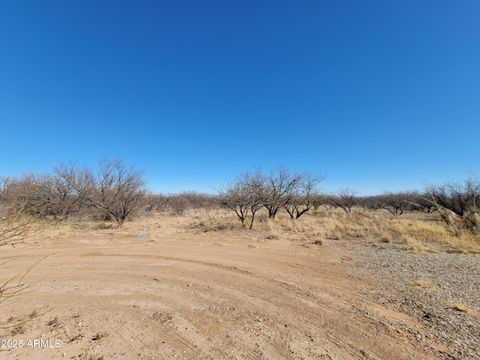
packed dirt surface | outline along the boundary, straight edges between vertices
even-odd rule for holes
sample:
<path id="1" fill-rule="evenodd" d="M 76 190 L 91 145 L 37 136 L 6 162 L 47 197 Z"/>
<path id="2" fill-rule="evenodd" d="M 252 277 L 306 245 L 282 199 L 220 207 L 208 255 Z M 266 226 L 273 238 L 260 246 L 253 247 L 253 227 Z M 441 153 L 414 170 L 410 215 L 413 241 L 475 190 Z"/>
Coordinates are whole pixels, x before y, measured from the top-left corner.
<path id="1" fill-rule="evenodd" d="M 129 224 L 122 230 L 83 230 L 74 234 L 38 235 L 35 240 L 17 248 L 3 248 L 0 258 L 4 280 L 23 272 L 40 260 L 22 281 L 28 288 L 4 302 L 0 308 L 2 350 L 1 357 L 5 359 L 137 359 L 426 359 L 436 357 L 418 345 L 410 330 L 421 331 L 421 323 L 402 313 L 374 302 L 359 291 L 374 285 L 350 275 L 345 268 L 355 255 L 329 241 L 322 245 L 278 239 L 267 239 L 256 233 L 228 231 L 207 233 L 196 232 L 183 226 L 173 217 L 157 224 Z M 26 342 L 34 339 L 49 339 L 49 346 L 24 346 L 20 349 L 12 345 L 13 340 Z M 441 346 L 432 342 L 433 349 Z"/>

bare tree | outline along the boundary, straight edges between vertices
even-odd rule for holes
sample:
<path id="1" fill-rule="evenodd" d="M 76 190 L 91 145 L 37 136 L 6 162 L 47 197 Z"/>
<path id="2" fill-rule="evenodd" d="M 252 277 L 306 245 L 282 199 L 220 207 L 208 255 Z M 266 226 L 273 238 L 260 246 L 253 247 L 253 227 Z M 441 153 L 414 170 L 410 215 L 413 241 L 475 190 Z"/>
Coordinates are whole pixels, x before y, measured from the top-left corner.
<path id="1" fill-rule="evenodd" d="M 78 211 L 82 206 L 82 198 L 79 197 L 75 190 L 73 184 L 63 177 L 61 175 L 61 170 L 56 168 L 54 170 L 54 175 L 50 176 L 49 186 L 53 195 L 53 199 L 55 199 L 51 206 L 53 215 L 55 219 L 67 219 L 71 215 Z"/>
<path id="2" fill-rule="evenodd" d="M 312 205 L 314 209 L 314 210 L 318 210 L 322 205 L 328 205 L 329 203 L 328 196 L 324 194 L 319 193 L 315 193 L 317 194 L 312 195 Z"/>
<path id="3" fill-rule="evenodd" d="M 387 210 L 391 214 L 395 216 L 400 216 L 406 211 L 412 209 L 412 205 L 410 201 L 413 197 L 410 193 L 388 193 L 377 197 L 381 208 Z"/>
<path id="4" fill-rule="evenodd" d="M 126 219 L 131 215 L 133 211 L 139 207 L 145 196 L 144 181 L 141 172 L 133 168 L 128 166 L 122 160 L 105 160 L 100 162 L 98 174 L 89 169 L 77 169 L 71 166 L 59 168 L 57 173 L 63 180 L 74 188 L 77 194 L 83 201 L 99 210 L 108 217 L 116 221 L 120 228 Z"/>
<path id="5" fill-rule="evenodd" d="M 479 225 L 480 203 L 480 183 L 478 179 L 472 177 L 461 183 L 451 183 L 439 186 L 428 185 L 427 192 L 430 196 L 432 202 L 437 208 L 442 217 L 447 223 L 451 223 L 451 219 L 456 216 L 462 220 L 465 227 L 474 230 L 478 230 Z"/>
<path id="6" fill-rule="evenodd" d="M 168 197 L 168 207 L 175 215 L 179 215 L 183 214 L 186 210 L 192 207 L 192 205 L 187 196 L 183 196 L 183 194 L 179 194 L 177 195 L 173 195 Z"/>
<path id="7" fill-rule="evenodd" d="M 260 174 L 255 175 L 245 174 L 238 178 L 235 183 L 231 184 L 219 192 L 222 203 L 228 208 L 235 212 L 243 227 L 246 228 L 252 229 L 257 211 L 262 208 L 263 204 L 262 201 L 263 179 Z"/>
<path id="8" fill-rule="evenodd" d="M 289 205 L 293 198 L 294 191 L 302 179 L 300 174 L 292 174 L 283 168 L 279 168 L 277 171 L 273 172 L 267 177 L 263 177 L 262 194 L 262 198 L 263 206 L 267 209 L 269 218 L 275 218 L 279 210 Z"/>
<path id="9" fill-rule="evenodd" d="M 335 196 L 331 196 L 330 199 L 331 203 L 333 207 L 339 207 L 343 209 L 346 213 L 350 213 L 351 212 L 354 205 L 356 205 L 356 201 L 355 192 L 349 189 L 342 189 L 338 191 L 338 192 Z"/>
<path id="10" fill-rule="evenodd" d="M 323 177 L 319 177 L 309 173 L 298 174 L 299 180 L 291 191 L 291 197 L 289 202 L 284 207 L 285 209 L 292 219 L 297 219 L 307 212 L 319 202 L 320 195 L 317 186 L 323 179 Z"/>
<path id="11" fill-rule="evenodd" d="M 382 203 L 380 198 L 382 198 L 379 196 L 365 196 L 361 197 L 357 197 L 356 203 L 357 205 L 362 207 L 365 209 L 377 211 L 376 210 L 382 209 Z"/>

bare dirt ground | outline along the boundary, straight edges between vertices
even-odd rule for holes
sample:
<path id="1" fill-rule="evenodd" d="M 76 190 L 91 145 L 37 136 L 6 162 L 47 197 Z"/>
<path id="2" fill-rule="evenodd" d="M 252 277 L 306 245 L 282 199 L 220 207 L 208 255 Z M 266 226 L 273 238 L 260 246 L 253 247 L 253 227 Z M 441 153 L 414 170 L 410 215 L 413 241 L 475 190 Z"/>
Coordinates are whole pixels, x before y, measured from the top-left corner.
<path id="1" fill-rule="evenodd" d="M 434 339 L 425 339 L 420 346 L 414 334 L 426 331 L 421 321 L 394 308 L 385 306 L 366 295 L 364 289 L 375 289 L 375 283 L 351 275 L 346 269 L 356 258 L 354 252 L 332 240 L 320 244 L 282 239 L 269 239 L 257 232 L 228 231 L 201 233 L 185 226 L 183 217 L 130 223 L 122 230 L 83 230 L 68 234 L 40 235 L 22 247 L 2 249 L 0 260 L 3 264 L 1 278 L 6 279 L 21 272 L 46 255 L 23 280 L 29 285 L 25 291 L 3 303 L 0 309 L 0 326 L 2 345 L 11 340 L 47 339 L 61 341 L 60 346 L 51 348 L 26 347 L 19 349 L 3 346 L 0 357 L 6 359 L 172 359 L 434 359 L 437 350 L 448 351 Z"/>

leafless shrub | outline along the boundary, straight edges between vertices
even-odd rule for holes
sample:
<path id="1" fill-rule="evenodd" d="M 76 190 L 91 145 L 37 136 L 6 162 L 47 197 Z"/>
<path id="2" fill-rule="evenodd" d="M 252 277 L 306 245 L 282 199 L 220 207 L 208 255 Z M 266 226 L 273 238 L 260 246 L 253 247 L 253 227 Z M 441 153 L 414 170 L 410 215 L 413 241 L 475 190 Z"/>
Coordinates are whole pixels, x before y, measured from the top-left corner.
<path id="1" fill-rule="evenodd" d="M 166 212 L 168 209 L 169 196 L 164 195 L 160 194 L 146 194 L 144 198 L 144 202 L 145 210 L 148 212 L 153 211 Z"/>
<path id="2" fill-rule="evenodd" d="M 12 209 L 13 207 L 17 208 L 19 212 L 33 216 L 44 217 L 48 212 L 48 206 L 51 200 L 50 191 L 46 177 L 41 177 L 33 175 L 26 175 L 18 179 L 6 179 L 4 182 L 4 187 L 2 197 L 5 204 Z"/>
<path id="3" fill-rule="evenodd" d="M 436 186 L 432 185 L 427 188 L 427 192 L 431 198 L 431 202 L 436 206 L 440 214 L 445 221 L 450 224 L 457 218 L 461 219 L 463 226 L 472 230 L 478 230 L 479 226 L 480 202 L 480 183 L 478 179 L 472 177 L 461 183 L 451 183 L 444 185 Z"/>
<path id="4" fill-rule="evenodd" d="M 282 168 L 280 168 L 267 176 L 258 175 L 262 182 L 261 187 L 261 195 L 263 206 L 267 209 L 269 218 L 275 218 L 279 210 L 289 205 L 292 200 L 295 191 L 298 187 L 302 179 L 302 174 L 293 174 Z"/>
<path id="5" fill-rule="evenodd" d="M 4 184 L 3 197 L 6 203 L 20 208 L 23 214 L 40 218 L 52 217 L 57 220 L 65 219 L 77 209 L 78 202 L 78 198 L 74 195 L 72 186 L 61 177 L 56 175 L 37 175 L 32 174 L 25 175 L 17 179 L 7 179 Z"/>
<path id="6" fill-rule="evenodd" d="M 357 205 L 367 210 L 374 210 L 374 211 L 382 209 L 382 205 L 381 196 L 363 196 L 357 198 L 356 205 Z"/>
<path id="7" fill-rule="evenodd" d="M 334 199 L 336 195 L 328 194 L 324 194 L 320 197 L 318 197 L 318 207 L 323 206 L 327 209 L 330 210 L 337 207 L 336 204 L 336 200 Z"/>
<path id="8" fill-rule="evenodd" d="M 22 207 L 18 206 L 14 203 L 7 202 L 5 198 L 5 191 L 6 187 L 4 181 L 0 181 L 0 247 L 8 244 L 13 245 L 23 240 L 32 227 L 32 218 L 24 216 Z"/>
<path id="9" fill-rule="evenodd" d="M 100 162 L 98 174 L 89 169 L 77 169 L 73 167 L 62 167 L 58 169 L 57 174 L 74 189 L 78 197 L 85 203 L 98 209 L 106 216 L 116 221 L 120 228 L 126 219 L 140 206 L 145 195 L 143 175 L 137 170 L 128 166 L 122 160 L 105 160 Z"/>
<path id="10" fill-rule="evenodd" d="M 192 207 L 192 205 L 188 198 L 179 194 L 181 195 L 169 196 L 168 201 L 168 207 L 175 215 L 179 215 L 183 214 L 186 210 Z"/>
<path id="11" fill-rule="evenodd" d="M 298 174 L 299 180 L 291 190 L 289 196 L 290 200 L 283 206 L 292 219 L 297 219 L 310 210 L 311 208 L 320 203 L 321 195 L 319 194 L 318 185 L 323 179 L 322 177 L 318 177 L 308 173 Z"/>
<path id="12" fill-rule="evenodd" d="M 378 195 L 358 197 L 356 201 L 356 205 L 369 210 L 386 210 L 395 216 L 401 215 L 408 211 L 416 211 L 428 213 L 432 213 L 435 209 L 435 207 L 431 200 L 428 199 L 428 195 L 412 191 L 410 192 L 386 193 L 382 195 Z"/>
<path id="13" fill-rule="evenodd" d="M 32 222 L 31 218 L 23 216 L 21 212 L 18 208 L 12 207 L 7 207 L 3 205 L 0 210 L 0 246 L 9 245 L 14 245 L 18 243 L 23 241 L 27 234 L 30 230 L 32 226 Z"/>
<path id="14" fill-rule="evenodd" d="M 220 190 L 219 194 L 223 205 L 234 211 L 244 228 L 252 229 L 257 211 L 261 209 L 263 205 L 263 177 L 259 174 L 254 175 L 246 174 L 239 177 L 234 183 L 229 185 L 224 189 Z"/>
<path id="15" fill-rule="evenodd" d="M 205 194 L 194 192 L 183 192 L 174 196 L 179 196 L 185 198 L 189 204 L 189 208 L 194 209 L 214 209 L 219 207 L 220 203 L 218 197 L 215 195 L 209 194 Z"/>
<path id="16" fill-rule="evenodd" d="M 343 209 L 346 213 L 350 213 L 352 212 L 352 208 L 356 205 L 357 201 L 357 199 L 355 196 L 355 192 L 349 189 L 342 189 L 338 191 L 338 193 L 330 197 L 329 199 L 333 207 Z"/>
<path id="17" fill-rule="evenodd" d="M 391 214 L 395 216 L 401 216 L 405 211 L 412 210 L 411 199 L 412 201 L 413 197 L 410 193 L 388 193 L 377 197 L 381 208 L 387 210 Z"/>
<path id="18" fill-rule="evenodd" d="M 311 196 L 312 207 L 313 205 L 314 210 L 318 210 L 322 205 L 329 205 L 329 202 L 328 195 L 319 193 L 316 193 Z"/>
<path id="19" fill-rule="evenodd" d="M 145 201 L 146 211 L 153 211 L 168 212 L 179 216 L 189 209 L 214 209 L 220 207 L 221 203 L 218 197 L 214 195 L 191 192 L 184 192 L 182 193 L 169 195 L 155 194 L 150 194 L 146 196 Z"/>

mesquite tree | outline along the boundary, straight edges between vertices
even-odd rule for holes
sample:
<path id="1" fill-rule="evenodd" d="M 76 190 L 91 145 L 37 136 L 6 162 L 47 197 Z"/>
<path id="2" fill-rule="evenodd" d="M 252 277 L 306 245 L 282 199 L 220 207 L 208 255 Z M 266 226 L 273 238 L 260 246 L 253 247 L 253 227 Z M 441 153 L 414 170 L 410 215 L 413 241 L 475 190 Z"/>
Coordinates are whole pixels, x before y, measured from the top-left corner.
<path id="1" fill-rule="evenodd" d="M 353 206 L 356 205 L 357 199 L 355 196 L 355 192 L 351 190 L 347 189 L 340 189 L 337 194 L 329 198 L 333 207 L 339 207 L 343 209 L 346 213 L 351 213 L 352 211 Z"/>
<path id="2" fill-rule="evenodd" d="M 464 226 L 472 230 L 478 230 L 480 221 L 479 217 L 480 211 L 480 181 L 476 178 L 472 177 L 461 183 L 450 183 L 445 185 L 435 186 L 432 185 L 427 188 L 427 192 L 430 196 L 431 201 L 436 207 L 442 217 L 447 223 L 451 223 L 452 214 L 462 220 Z"/>
<path id="3" fill-rule="evenodd" d="M 299 180 L 296 185 L 292 188 L 289 202 L 284 207 L 287 212 L 292 219 L 297 219 L 319 203 L 320 193 L 319 195 L 318 185 L 323 179 L 323 177 L 318 177 L 309 173 L 299 174 Z"/>
<path id="4" fill-rule="evenodd" d="M 259 174 L 255 175 L 246 174 L 241 176 L 233 183 L 229 185 L 224 189 L 220 190 L 219 194 L 223 205 L 232 210 L 233 210 L 244 228 L 252 229 L 257 211 L 261 209 L 263 205 L 262 200 L 262 178 Z"/>
<path id="5" fill-rule="evenodd" d="M 275 218 L 279 210 L 286 207 L 292 201 L 295 190 L 299 185 L 302 178 L 301 174 L 293 174 L 282 168 L 280 168 L 273 172 L 268 176 L 263 176 L 262 195 L 262 200 L 263 206 L 267 209 L 269 218 Z"/>
<path id="6" fill-rule="evenodd" d="M 102 212 L 106 216 L 116 221 L 120 228 L 125 221 L 141 204 L 145 196 L 144 181 L 141 172 L 127 165 L 122 160 L 105 160 L 100 162 L 98 173 L 94 173 L 91 169 L 77 169 L 73 167 L 65 167 L 59 170 L 58 174 L 75 189 L 78 197 L 87 204 L 94 207 Z"/>

